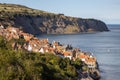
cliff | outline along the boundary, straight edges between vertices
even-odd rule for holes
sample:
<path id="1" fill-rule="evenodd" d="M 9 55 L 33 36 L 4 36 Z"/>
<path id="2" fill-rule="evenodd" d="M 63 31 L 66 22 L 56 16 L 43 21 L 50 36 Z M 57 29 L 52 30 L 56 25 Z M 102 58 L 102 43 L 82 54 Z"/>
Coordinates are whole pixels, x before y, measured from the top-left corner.
<path id="1" fill-rule="evenodd" d="M 58 14 L 50 13 L 43 11 L 29 8 L 24 6 L 12 4 L 0 4 L 0 23 L 6 27 L 11 25 L 12 26 L 21 28 L 25 32 L 33 34 L 68 34 L 75 33 L 86 32 L 101 31 L 99 32 L 105 31 L 109 31 L 105 23 L 99 20 L 91 19 L 85 19 L 72 17 L 66 16 L 63 14 Z"/>

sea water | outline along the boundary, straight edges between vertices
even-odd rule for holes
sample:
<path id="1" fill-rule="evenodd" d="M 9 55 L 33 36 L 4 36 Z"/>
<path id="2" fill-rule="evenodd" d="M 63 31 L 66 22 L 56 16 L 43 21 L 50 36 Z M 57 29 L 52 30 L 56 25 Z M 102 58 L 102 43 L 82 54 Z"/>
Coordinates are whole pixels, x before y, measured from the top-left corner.
<path id="1" fill-rule="evenodd" d="M 93 53 L 95 57 L 96 57 L 99 64 L 101 75 L 101 80 L 120 80 L 120 27 L 119 25 L 115 26 L 115 25 L 110 26 L 109 24 L 108 28 L 111 30 L 108 32 L 100 32 L 86 33 L 74 34 L 62 35 L 58 34 L 50 35 L 41 35 L 39 36 L 40 40 L 42 38 L 48 38 L 50 42 L 54 41 L 58 41 L 63 44 L 65 45 L 69 44 L 73 46 L 74 47 L 79 48 L 83 51 L 89 52 Z"/>

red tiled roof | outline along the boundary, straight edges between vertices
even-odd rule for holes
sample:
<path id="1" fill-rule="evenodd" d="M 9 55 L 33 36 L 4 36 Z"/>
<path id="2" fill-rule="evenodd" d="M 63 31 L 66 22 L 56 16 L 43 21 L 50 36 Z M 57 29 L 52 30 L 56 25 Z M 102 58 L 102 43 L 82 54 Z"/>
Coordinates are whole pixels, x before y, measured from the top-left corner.
<path id="1" fill-rule="evenodd" d="M 62 53 L 65 55 L 63 56 L 69 56 L 73 53 L 67 51 Z"/>

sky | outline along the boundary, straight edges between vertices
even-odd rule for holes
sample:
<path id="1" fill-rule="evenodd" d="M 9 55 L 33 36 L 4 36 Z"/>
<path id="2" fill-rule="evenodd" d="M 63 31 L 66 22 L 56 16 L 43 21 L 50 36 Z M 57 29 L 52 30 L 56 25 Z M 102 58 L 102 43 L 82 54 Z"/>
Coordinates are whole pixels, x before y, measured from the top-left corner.
<path id="1" fill-rule="evenodd" d="M 19 4 L 24 5 L 31 8 L 42 10 L 54 13 L 61 13 L 67 15 L 65 16 L 70 16 L 82 18 L 92 18 L 104 21 L 107 24 L 120 24 L 120 0 L 0 0 L 0 3 L 6 3 Z"/>

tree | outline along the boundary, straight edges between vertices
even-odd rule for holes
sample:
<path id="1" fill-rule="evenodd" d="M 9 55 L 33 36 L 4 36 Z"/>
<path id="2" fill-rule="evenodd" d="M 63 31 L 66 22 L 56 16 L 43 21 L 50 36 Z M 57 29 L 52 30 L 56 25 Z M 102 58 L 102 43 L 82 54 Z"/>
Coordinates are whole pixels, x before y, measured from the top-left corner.
<path id="1" fill-rule="evenodd" d="M 0 37 L 0 48 L 5 49 L 6 49 L 6 42 L 5 37 L 4 39 L 1 35 Z"/>

